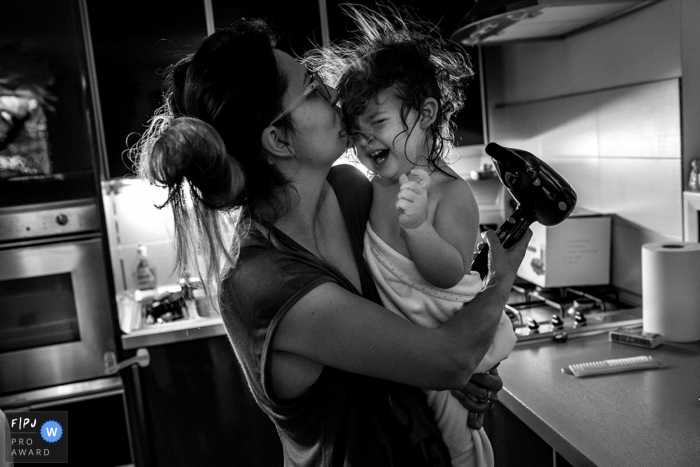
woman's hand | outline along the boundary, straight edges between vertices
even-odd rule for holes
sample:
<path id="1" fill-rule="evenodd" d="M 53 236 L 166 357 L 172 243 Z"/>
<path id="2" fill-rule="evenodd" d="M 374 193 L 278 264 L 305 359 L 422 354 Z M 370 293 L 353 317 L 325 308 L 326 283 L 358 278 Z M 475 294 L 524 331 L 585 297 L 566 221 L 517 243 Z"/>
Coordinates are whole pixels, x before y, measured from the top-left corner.
<path id="1" fill-rule="evenodd" d="M 481 233 L 483 241 L 478 244 L 474 256 L 475 258 L 484 247 L 488 246 L 488 272 L 484 279 L 484 283 L 489 283 L 491 277 L 497 274 L 503 277 L 510 277 L 510 279 L 514 279 L 518 269 L 525 255 L 526 250 L 532 235 L 532 231 L 528 228 L 524 233 L 521 239 L 519 240 L 507 250 L 504 249 L 500 241 L 493 230 L 488 230 Z"/>
<path id="2" fill-rule="evenodd" d="M 469 410 L 468 422 L 468 426 L 473 429 L 479 429 L 482 427 L 485 411 L 491 409 L 498 400 L 498 392 L 503 388 L 503 382 L 498 374 L 497 365 L 487 372 L 474 374 L 467 385 L 461 390 L 457 390 L 451 391 L 452 395 L 459 400 L 466 409 Z"/>

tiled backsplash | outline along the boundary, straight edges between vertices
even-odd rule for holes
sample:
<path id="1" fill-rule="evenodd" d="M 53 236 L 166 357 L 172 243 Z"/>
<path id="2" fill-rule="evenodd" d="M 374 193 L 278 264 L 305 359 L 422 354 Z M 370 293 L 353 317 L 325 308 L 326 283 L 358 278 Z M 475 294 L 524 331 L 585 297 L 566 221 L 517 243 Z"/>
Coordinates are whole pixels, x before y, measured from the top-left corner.
<path id="1" fill-rule="evenodd" d="M 678 79 L 672 79 L 611 90 L 593 92 L 518 105 L 500 107 L 494 111 L 493 134 L 499 136 L 499 143 L 529 150 L 545 160 L 569 180 L 577 191 L 580 205 L 594 211 L 614 214 L 640 227 L 678 240 L 682 235 L 681 200 L 680 88 Z"/>
<path id="2" fill-rule="evenodd" d="M 681 78 L 680 35 L 678 31 L 679 2 L 663 2 L 610 23 L 563 40 L 526 43 L 487 49 L 485 53 L 487 102 L 491 140 L 531 151 L 563 174 L 578 192 L 580 207 L 613 215 L 612 248 L 612 283 L 619 288 L 641 295 L 641 246 L 650 242 L 682 239 L 682 217 Z"/>
<path id="3" fill-rule="evenodd" d="M 641 246 L 650 241 L 678 240 L 682 239 L 680 116 L 680 92 L 678 80 L 672 79 L 617 89 L 594 92 L 499 108 L 494 111 L 492 132 L 501 144 L 529 150 L 540 157 L 563 175 L 577 191 L 579 206 L 594 211 L 614 215 L 613 227 L 612 276 L 614 285 L 641 294 Z"/>

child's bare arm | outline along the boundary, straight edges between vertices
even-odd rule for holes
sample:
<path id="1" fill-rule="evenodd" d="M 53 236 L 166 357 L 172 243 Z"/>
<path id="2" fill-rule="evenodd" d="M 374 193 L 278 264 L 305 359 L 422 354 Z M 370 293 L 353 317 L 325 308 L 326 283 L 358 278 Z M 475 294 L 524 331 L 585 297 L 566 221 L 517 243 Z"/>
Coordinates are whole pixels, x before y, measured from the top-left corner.
<path id="1" fill-rule="evenodd" d="M 441 194 L 433 224 L 429 221 L 427 213 L 429 178 L 423 170 L 413 170 L 414 175 L 421 177 L 419 181 L 402 180 L 397 207 L 401 212 L 399 219 L 402 237 L 406 243 L 411 258 L 421 274 L 432 285 L 442 288 L 449 288 L 457 284 L 469 270 L 478 231 L 478 209 L 468 185 L 460 180 L 456 183 L 448 182 L 440 189 Z M 466 186 L 466 193 L 460 183 Z"/>
<path id="2" fill-rule="evenodd" d="M 470 272 L 476 245 L 480 239 L 479 216 L 479 208 L 473 193 L 468 183 L 462 179 L 456 179 L 446 183 L 446 188 L 439 199 L 437 211 L 433 223 L 434 227 L 440 236 L 457 249 L 463 262 L 465 274 Z"/>

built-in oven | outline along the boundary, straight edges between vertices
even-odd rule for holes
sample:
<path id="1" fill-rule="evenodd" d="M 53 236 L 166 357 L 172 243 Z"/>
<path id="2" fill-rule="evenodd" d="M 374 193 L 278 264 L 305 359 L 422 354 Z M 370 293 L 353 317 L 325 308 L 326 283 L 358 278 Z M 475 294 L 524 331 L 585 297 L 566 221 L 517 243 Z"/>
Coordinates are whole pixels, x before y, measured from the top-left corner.
<path id="1" fill-rule="evenodd" d="M 101 378 L 107 375 L 105 364 L 113 363 L 116 350 L 103 250 L 97 203 L 93 198 L 0 209 L 0 397 L 8 395 Z"/>

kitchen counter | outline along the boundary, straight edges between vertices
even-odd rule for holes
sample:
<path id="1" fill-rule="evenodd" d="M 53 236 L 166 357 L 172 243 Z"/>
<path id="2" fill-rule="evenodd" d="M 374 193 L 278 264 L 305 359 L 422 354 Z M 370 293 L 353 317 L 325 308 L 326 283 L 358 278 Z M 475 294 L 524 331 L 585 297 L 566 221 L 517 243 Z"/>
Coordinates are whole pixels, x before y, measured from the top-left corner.
<path id="1" fill-rule="evenodd" d="M 518 344 L 510 356 L 498 368 L 506 386 L 499 394 L 500 402 L 574 466 L 700 466 L 700 343 L 665 343 L 653 350 L 609 342 L 607 334 L 570 339 L 564 343 L 544 342 Z M 561 372 L 561 368 L 569 364 L 650 354 L 662 364 L 661 368 L 579 378 Z"/>
<path id="2" fill-rule="evenodd" d="M 215 317 L 188 319 L 160 324 L 150 325 L 123 335 L 122 340 L 123 346 L 126 350 L 180 342 L 212 337 L 217 336 L 225 336 L 226 334 L 221 317 Z"/>
<path id="3" fill-rule="evenodd" d="M 563 343 L 545 341 L 525 342 L 517 345 L 512 353 L 498 368 L 506 387 L 498 394 L 501 403 L 574 466 L 622 467 L 627 466 L 700 466 L 700 343 L 665 343 L 653 350 L 609 342 L 606 334 L 573 338 Z M 121 337 L 126 350 L 226 335 L 221 317 L 185 320 L 147 327 Z M 569 364 L 650 354 L 662 364 L 662 368 L 581 378 L 561 373 L 561 368 Z"/>

